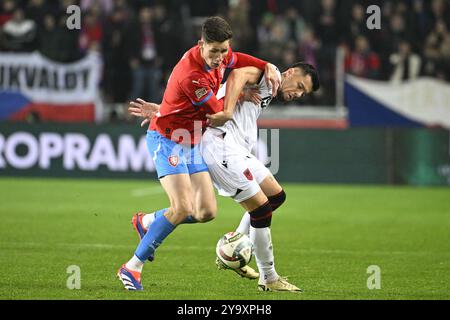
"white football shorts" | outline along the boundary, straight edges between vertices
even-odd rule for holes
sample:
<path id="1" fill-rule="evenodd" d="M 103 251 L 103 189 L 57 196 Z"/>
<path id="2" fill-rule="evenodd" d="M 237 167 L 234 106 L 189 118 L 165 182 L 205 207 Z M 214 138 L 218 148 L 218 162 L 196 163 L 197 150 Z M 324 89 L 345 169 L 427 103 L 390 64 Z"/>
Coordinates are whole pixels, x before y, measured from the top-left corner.
<path id="1" fill-rule="evenodd" d="M 264 166 L 258 159 L 245 148 L 236 143 L 232 137 L 225 135 L 221 131 L 213 129 L 208 129 L 203 135 L 200 149 L 204 160 L 208 167 L 214 186 L 218 191 L 219 195 L 233 198 L 236 202 L 240 203 L 256 195 L 261 189 L 259 184 L 271 174 L 269 169 Z"/>

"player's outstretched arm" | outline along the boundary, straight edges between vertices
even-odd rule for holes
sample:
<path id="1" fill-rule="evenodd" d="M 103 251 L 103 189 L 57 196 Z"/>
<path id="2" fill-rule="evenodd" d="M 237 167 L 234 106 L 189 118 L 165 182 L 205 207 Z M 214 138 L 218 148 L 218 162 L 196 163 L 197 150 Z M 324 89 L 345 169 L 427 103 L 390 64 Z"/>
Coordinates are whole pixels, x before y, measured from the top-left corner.
<path id="1" fill-rule="evenodd" d="M 209 125 L 214 127 L 218 127 L 224 125 L 228 121 L 232 119 L 234 111 L 236 105 L 240 95 L 246 85 L 256 84 L 258 80 L 262 73 L 262 71 L 255 67 L 246 67 L 244 68 L 236 69 L 231 72 L 228 78 L 227 82 L 226 93 L 224 101 L 224 106 L 223 111 L 212 115 L 205 115 L 209 120 Z"/>
<path id="2" fill-rule="evenodd" d="M 147 102 L 144 100 L 139 98 L 135 100 L 137 101 L 131 101 L 129 104 L 128 111 L 130 115 L 144 118 L 144 119 L 141 123 L 141 127 L 150 122 L 154 115 L 159 112 L 160 106 L 160 105 L 155 103 Z"/>
<path id="3" fill-rule="evenodd" d="M 275 97 L 281 84 L 281 81 L 278 76 L 276 66 L 263 60 L 257 58 L 250 55 L 238 52 L 233 53 L 234 57 L 230 60 L 236 60 L 232 63 L 230 65 L 231 68 L 241 68 L 251 66 L 255 67 L 262 71 L 264 71 L 264 75 L 266 83 L 272 87 L 273 97 Z"/>

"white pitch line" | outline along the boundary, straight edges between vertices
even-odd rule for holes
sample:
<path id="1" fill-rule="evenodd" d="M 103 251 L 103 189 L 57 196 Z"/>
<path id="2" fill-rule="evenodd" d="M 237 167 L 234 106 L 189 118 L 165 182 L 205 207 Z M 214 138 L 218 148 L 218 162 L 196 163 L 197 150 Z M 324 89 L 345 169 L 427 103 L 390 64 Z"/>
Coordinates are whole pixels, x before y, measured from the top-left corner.
<path id="1" fill-rule="evenodd" d="M 306 248 L 304 249 L 291 249 L 290 252 L 301 253 L 306 254 L 311 253 L 330 254 L 353 255 L 357 254 L 359 255 L 363 254 L 368 255 L 399 255 L 412 256 L 435 255 L 442 255 L 446 256 L 450 255 L 450 252 L 411 251 L 373 251 L 369 250 L 365 251 L 358 251 L 334 249 L 326 250 L 327 249 Z M 134 246 L 132 245 L 109 244 L 101 243 L 57 243 L 55 244 L 39 242 L 0 242 L 0 248 L 9 246 L 14 247 L 49 247 L 53 246 L 57 247 L 97 249 L 127 249 Z M 184 246 L 170 245 L 163 248 L 168 251 L 175 250 L 203 250 L 214 249 L 214 246 L 198 246 L 192 245 Z"/>
<path id="2" fill-rule="evenodd" d="M 371 250 L 363 251 L 359 251 L 336 249 L 318 249 L 310 248 L 312 249 L 305 248 L 303 249 L 293 249 L 289 251 L 294 252 L 306 253 L 323 254 L 330 254 L 353 255 L 406 255 L 415 256 L 432 255 L 436 254 L 443 255 L 450 255 L 450 252 L 441 252 L 419 251 L 375 251 Z"/>
<path id="3" fill-rule="evenodd" d="M 53 247 L 72 248 L 95 249 L 127 249 L 134 248 L 135 245 L 108 244 L 102 243 L 55 243 L 55 244 L 39 242 L 0 242 L 0 248 L 5 247 L 22 247 L 38 248 Z M 198 250 L 213 249 L 216 247 L 212 246 L 208 247 L 191 245 L 192 246 L 168 246 L 163 250 Z"/>

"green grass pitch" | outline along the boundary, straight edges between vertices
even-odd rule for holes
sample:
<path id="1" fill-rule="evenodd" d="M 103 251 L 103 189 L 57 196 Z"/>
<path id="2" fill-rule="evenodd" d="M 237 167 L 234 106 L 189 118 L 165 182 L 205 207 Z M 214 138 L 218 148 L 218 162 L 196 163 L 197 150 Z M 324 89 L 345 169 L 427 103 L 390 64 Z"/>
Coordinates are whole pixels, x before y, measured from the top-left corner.
<path id="1" fill-rule="evenodd" d="M 146 264 L 143 274 L 144 292 L 126 292 L 115 276 L 117 270 L 134 252 L 139 240 L 130 223 L 131 216 L 135 211 L 160 209 L 168 205 L 166 197 L 158 183 L 149 181 L 0 178 L 0 263 L 2 270 L 0 281 L 0 299 L 269 299 L 450 299 L 450 190 L 446 188 L 423 188 L 401 187 L 284 184 L 288 201 L 272 218 L 272 233 L 277 271 L 305 290 L 302 294 L 257 292 L 257 282 L 240 278 L 231 271 L 220 271 L 215 268 L 215 244 L 221 235 L 236 228 L 243 211 L 230 199 L 218 197 L 219 216 L 210 223 L 198 225 L 182 225 L 158 249 L 155 262 Z M 68 277 L 67 267 L 71 265 L 78 265 L 81 271 L 81 290 L 69 290 L 66 285 Z M 380 266 L 381 275 L 381 289 L 369 290 L 367 268 L 372 265 Z"/>

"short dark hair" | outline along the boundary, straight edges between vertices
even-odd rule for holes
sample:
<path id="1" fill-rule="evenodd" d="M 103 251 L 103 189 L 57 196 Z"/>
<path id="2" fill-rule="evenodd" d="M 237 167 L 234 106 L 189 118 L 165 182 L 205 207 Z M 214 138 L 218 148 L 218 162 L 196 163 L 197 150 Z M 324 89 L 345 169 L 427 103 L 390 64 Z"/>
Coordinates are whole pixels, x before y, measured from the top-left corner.
<path id="1" fill-rule="evenodd" d="M 298 62 L 289 67 L 291 68 L 298 68 L 302 70 L 305 76 L 310 74 L 313 86 L 312 91 L 314 92 L 320 89 L 320 82 L 319 77 L 317 71 L 313 65 L 303 62 Z"/>
<path id="2" fill-rule="evenodd" d="M 218 16 L 214 16 L 206 19 L 202 26 L 202 37 L 207 43 L 214 42 L 223 42 L 232 38 L 232 31 L 230 26 L 227 21 L 222 18 Z"/>

